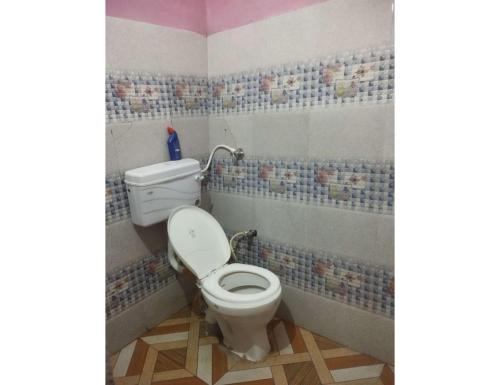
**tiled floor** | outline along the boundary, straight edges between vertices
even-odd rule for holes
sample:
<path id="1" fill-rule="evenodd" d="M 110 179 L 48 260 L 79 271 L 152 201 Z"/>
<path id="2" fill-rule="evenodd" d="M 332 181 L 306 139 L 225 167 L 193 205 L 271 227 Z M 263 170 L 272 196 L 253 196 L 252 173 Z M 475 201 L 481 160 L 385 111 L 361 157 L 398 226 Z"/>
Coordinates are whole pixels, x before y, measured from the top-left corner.
<path id="1" fill-rule="evenodd" d="M 172 317 L 166 320 L 133 342 L 111 357 L 115 385 L 206 385 L 228 385 L 232 384 L 247 385 L 322 385 L 330 384 L 369 385 L 394 385 L 393 368 L 377 359 L 356 352 L 339 344 L 285 321 L 274 319 L 269 325 L 268 329 L 272 350 L 268 357 L 262 362 L 255 363 L 244 360 L 229 352 L 219 341 L 217 329 L 210 328 L 203 319 L 186 307 Z"/>

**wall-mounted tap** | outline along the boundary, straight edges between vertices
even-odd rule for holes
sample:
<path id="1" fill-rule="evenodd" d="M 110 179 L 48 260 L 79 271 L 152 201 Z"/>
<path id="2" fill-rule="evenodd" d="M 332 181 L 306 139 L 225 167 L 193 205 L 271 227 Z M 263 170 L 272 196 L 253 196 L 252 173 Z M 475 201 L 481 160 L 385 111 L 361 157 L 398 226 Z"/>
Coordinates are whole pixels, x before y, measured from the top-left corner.
<path id="1" fill-rule="evenodd" d="M 213 150 L 211 152 L 207 163 L 204 169 L 201 170 L 201 174 L 203 175 L 207 172 L 210 167 L 215 152 L 219 149 L 223 149 L 229 152 L 230 152 L 231 155 L 233 159 L 234 164 L 236 165 L 238 161 L 243 159 L 244 157 L 244 153 L 243 149 L 239 148 L 234 148 L 221 144 L 216 146 L 215 146 Z"/>

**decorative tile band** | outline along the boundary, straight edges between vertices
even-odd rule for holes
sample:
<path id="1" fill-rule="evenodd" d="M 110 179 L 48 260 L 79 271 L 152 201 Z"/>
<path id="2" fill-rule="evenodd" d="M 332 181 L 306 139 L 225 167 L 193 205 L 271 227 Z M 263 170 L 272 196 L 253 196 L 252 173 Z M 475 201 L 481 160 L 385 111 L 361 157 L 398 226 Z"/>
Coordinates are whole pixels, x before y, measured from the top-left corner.
<path id="1" fill-rule="evenodd" d="M 208 191 L 224 192 L 262 198 L 286 200 L 292 202 L 383 214 L 393 215 L 394 201 L 394 163 L 390 161 L 381 163 L 358 160 L 275 160 L 246 158 L 234 166 L 231 158 L 219 158 L 214 160 L 208 179 Z M 123 174 L 112 174 L 106 177 L 106 225 L 130 218 L 130 209 Z M 207 160 L 201 159 L 201 165 L 205 164 Z"/>
<path id="2" fill-rule="evenodd" d="M 214 191 L 238 194 L 261 198 L 280 199 L 300 203 L 321 205 L 331 207 L 384 214 L 392 214 L 394 202 L 394 163 L 389 161 L 381 163 L 358 160 L 289 160 L 245 159 L 239 162 L 238 166 L 233 165 L 232 159 L 226 158 L 220 158 L 215 160 L 212 166 L 209 181 L 209 190 Z"/>
<path id="3" fill-rule="evenodd" d="M 394 92 L 394 47 L 379 47 L 377 48 L 338 53 L 334 55 L 303 62 L 289 63 L 274 67 L 209 78 L 196 76 L 156 73 L 143 73 L 116 71 L 108 72 L 106 76 L 106 113 L 108 122 L 153 119 L 168 116 L 196 116 L 214 114 L 248 113 L 334 106 L 355 103 L 360 104 L 385 103 L 393 100 Z"/>
<path id="4" fill-rule="evenodd" d="M 350 259 L 319 251 L 302 249 L 275 241 L 259 237 L 253 240 L 250 244 L 246 241 L 239 242 L 236 248 L 236 254 L 239 262 L 263 267 L 272 271 L 280 277 L 281 283 L 295 287 L 308 292 L 385 316 L 390 318 L 394 318 L 394 272 L 383 267 L 356 262 Z"/>
<path id="5" fill-rule="evenodd" d="M 113 317 L 164 287 L 176 279 L 175 272 L 168 263 L 166 252 L 162 252 L 154 256 L 147 256 L 106 274 L 106 315 L 107 319 Z"/>
<path id="6" fill-rule="evenodd" d="M 378 48 L 345 52 L 340 52 L 335 55 L 310 60 L 306 62 L 287 63 L 270 68 L 243 72 L 235 74 L 209 78 L 209 110 L 211 114 L 246 113 L 335 106 L 352 103 L 363 104 L 388 102 L 393 100 L 394 86 L 394 47 L 378 47 Z"/>
<path id="7" fill-rule="evenodd" d="M 394 272 L 384 267 L 355 262 L 348 258 L 341 257 L 320 251 L 302 249 L 260 237 L 249 243 L 244 241 L 237 243 L 236 254 L 239 262 L 264 267 L 276 273 L 280 278 L 282 284 L 293 286 L 302 290 L 388 317 L 394 317 Z M 170 267 L 165 251 L 155 256 L 148 256 L 106 274 L 106 318 L 112 318 L 175 280 L 175 271 Z M 233 235 L 228 231 L 228 236 Z"/>
<path id="8" fill-rule="evenodd" d="M 106 215 L 106 225 L 129 218 L 130 216 L 130 209 L 126 187 L 124 180 L 124 174 L 116 173 L 117 174 L 112 174 L 106 177 L 106 199 L 105 203 Z"/>

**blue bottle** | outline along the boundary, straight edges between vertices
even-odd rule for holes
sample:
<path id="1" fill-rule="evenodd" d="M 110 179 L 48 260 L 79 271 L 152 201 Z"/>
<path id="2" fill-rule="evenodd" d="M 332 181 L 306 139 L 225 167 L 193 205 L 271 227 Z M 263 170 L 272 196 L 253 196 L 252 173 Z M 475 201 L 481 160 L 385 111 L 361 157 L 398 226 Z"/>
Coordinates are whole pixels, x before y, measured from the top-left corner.
<path id="1" fill-rule="evenodd" d="M 172 127 L 167 127 L 167 131 L 169 135 L 167 142 L 170 159 L 171 160 L 180 160 L 181 158 L 180 142 L 176 132 Z"/>

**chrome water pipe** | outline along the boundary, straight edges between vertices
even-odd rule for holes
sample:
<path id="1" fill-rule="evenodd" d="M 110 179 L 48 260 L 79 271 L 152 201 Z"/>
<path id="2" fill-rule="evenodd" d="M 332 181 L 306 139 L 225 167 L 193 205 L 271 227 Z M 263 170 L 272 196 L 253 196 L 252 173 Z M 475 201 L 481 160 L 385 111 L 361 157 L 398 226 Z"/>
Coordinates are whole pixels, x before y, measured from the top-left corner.
<path id="1" fill-rule="evenodd" d="M 234 164 L 237 164 L 238 161 L 243 159 L 244 157 L 244 152 L 242 148 L 235 148 L 237 149 L 221 144 L 216 146 L 215 146 L 213 150 L 211 152 L 207 163 L 204 169 L 201 170 L 201 174 L 203 175 L 207 173 L 207 172 L 210 167 L 215 152 L 220 149 L 224 149 L 230 153 L 233 159 Z"/>

